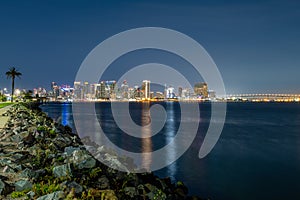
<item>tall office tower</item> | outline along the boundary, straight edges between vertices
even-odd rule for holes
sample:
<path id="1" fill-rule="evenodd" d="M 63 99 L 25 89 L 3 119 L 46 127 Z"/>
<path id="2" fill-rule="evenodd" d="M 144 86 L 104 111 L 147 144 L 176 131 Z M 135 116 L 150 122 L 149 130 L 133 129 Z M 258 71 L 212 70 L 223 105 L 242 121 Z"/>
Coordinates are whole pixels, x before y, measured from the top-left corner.
<path id="1" fill-rule="evenodd" d="M 189 98 L 191 96 L 190 91 L 190 89 L 188 88 L 186 88 L 182 90 L 182 96 L 180 97 L 185 98 Z"/>
<path id="2" fill-rule="evenodd" d="M 148 80 L 143 80 L 142 87 L 142 91 L 144 95 L 142 96 L 146 99 L 150 99 L 150 81 Z"/>
<path id="3" fill-rule="evenodd" d="M 200 83 L 196 83 L 194 86 L 194 89 L 195 95 L 199 96 L 203 98 L 208 98 L 208 88 L 207 84 L 203 82 L 198 82 Z"/>
<path id="4" fill-rule="evenodd" d="M 183 88 L 181 87 L 179 87 L 178 90 L 178 97 L 181 98 L 182 96 L 182 92 Z"/>
<path id="5" fill-rule="evenodd" d="M 216 99 L 216 92 L 212 90 L 209 90 L 208 93 L 209 98 L 212 100 Z"/>
<path id="6" fill-rule="evenodd" d="M 80 81 L 75 81 L 74 84 L 74 98 L 80 100 L 78 99 L 83 99 L 83 89 L 82 85 Z"/>
<path id="7" fill-rule="evenodd" d="M 83 87 L 83 95 L 84 99 L 86 99 L 90 91 L 89 92 L 90 87 L 89 89 L 89 83 L 88 82 L 84 82 Z"/>
<path id="8" fill-rule="evenodd" d="M 94 84 L 95 88 L 95 97 L 96 99 L 100 99 L 100 91 L 101 85 L 99 82 L 98 84 Z"/>
<path id="9" fill-rule="evenodd" d="M 175 92 L 175 91 L 174 87 L 169 86 L 166 90 L 166 98 L 175 98 L 176 97 Z"/>
<path id="10" fill-rule="evenodd" d="M 116 98 L 116 94 L 117 88 L 116 82 L 115 80 L 111 80 L 109 81 L 105 81 L 107 95 L 109 97 L 107 98 L 114 99 Z"/>
<path id="11" fill-rule="evenodd" d="M 124 80 L 121 86 L 121 97 L 124 99 L 128 99 L 129 98 L 128 91 L 128 84 L 126 80 Z"/>
<path id="12" fill-rule="evenodd" d="M 51 84 L 51 88 L 53 92 L 53 96 L 56 100 L 59 95 L 59 87 L 56 82 L 52 82 Z"/>
<path id="13" fill-rule="evenodd" d="M 95 98 L 96 88 L 95 84 L 90 84 L 89 87 L 89 98 L 95 99 L 93 98 Z"/>
<path id="14" fill-rule="evenodd" d="M 130 99 L 134 99 L 135 98 L 134 95 L 134 88 L 128 88 L 128 98 Z"/>
<path id="15" fill-rule="evenodd" d="M 106 99 L 107 97 L 106 89 L 106 85 L 104 81 L 101 81 L 100 84 L 100 89 L 99 94 L 100 92 L 99 97 L 102 99 Z"/>
<path id="16" fill-rule="evenodd" d="M 142 97 L 140 88 L 138 87 L 140 86 L 134 86 L 134 93 L 133 98 L 140 99 Z"/>

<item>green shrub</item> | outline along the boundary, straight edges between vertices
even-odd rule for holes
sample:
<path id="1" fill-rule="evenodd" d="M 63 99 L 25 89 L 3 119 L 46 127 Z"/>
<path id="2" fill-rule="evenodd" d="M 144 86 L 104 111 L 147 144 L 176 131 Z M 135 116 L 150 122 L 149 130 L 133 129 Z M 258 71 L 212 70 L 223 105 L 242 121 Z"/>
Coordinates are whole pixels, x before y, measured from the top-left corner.
<path id="1" fill-rule="evenodd" d="M 25 196 L 27 192 L 28 193 L 30 191 L 29 188 L 28 190 L 20 191 L 15 191 L 11 193 L 11 198 L 15 198 L 13 199 L 18 198 Z"/>
<path id="2" fill-rule="evenodd" d="M 57 191 L 61 190 L 60 186 L 55 180 L 52 184 L 50 180 L 48 180 L 48 183 L 44 183 L 44 182 L 37 183 L 33 185 L 33 190 L 37 196 L 41 196 L 52 193 L 56 191 Z"/>

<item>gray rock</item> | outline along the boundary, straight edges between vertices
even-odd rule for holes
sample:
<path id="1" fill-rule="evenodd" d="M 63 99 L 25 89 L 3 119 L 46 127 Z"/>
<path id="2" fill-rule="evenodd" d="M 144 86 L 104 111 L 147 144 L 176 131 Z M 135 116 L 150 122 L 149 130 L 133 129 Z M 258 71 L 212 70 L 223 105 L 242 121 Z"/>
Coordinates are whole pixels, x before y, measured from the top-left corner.
<path id="1" fill-rule="evenodd" d="M 94 154 L 98 151 L 97 150 L 94 146 L 90 146 L 86 145 L 85 147 L 87 151 L 88 151 L 92 154 Z"/>
<path id="2" fill-rule="evenodd" d="M 59 149 L 62 149 L 66 147 L 71 145 L 72 142 L 70 138 L 61 136 L 59 136 L 55 138 L 53 142 L 58 148 L 59 146 Z"/>
<path id="3" fill-rule="evenodd" d="M 36 177 L 37 175 L 35 172 L 28 168 L 27 168 L 21 172 L 19 176 L 22 178 L 30 179 Z"/>
<path id="4" fill-rule="evenodd" d="M 72 155 L 75 150 L 80 150 L 80 148 L 79 147 L 67 146 L 69 147 L 65 147 L 64 152 L 64 153 L 68 156 Z"/>
<path id="5" fill-rule="evenodd" d="M 30 132 L 26 131 L 22 131 L 24 132 L 20 132 L 19 135 L 22 137 L 20 138 L 25 138 L 29 136 L 30 134 Z"/>
<path id="6" fill-rule="evenodd" d="M 13 159 L 19 159 L 23 157 L 23 154 L 19 153 L 17 153 L 11 156 Z"/>
<path id="7" fill-rule="evenodd" d="M 97 148 L 97 152 L 102 153 L 107 152 L 107 151 L 104 146 L 101 146 Z"/>
<path id="8" fill-rule="evenodd" d="M 32 183 L 27 180 L 20 180 L 14 183 L 16 191 L 22 191 L 27 189 L 31 189 L 32 187 Z"/>
<path id="9" fill-rule="evenodd" d="M 63 191 L 57 191 L 55 192 L 54 192 L 50 194 L 39 197 L 37 200 L 60 200 L 64 199 L 65 196 Z"/>
<path id="10" fill-rule="evenodd" d="M 18 126 L 13 129 L 13 133 L 17 135 L 19 134 L 21 130 L 21 126 Z M 20 123 L 20 125 L 21 125 L 21 124 Z"/>
<path id="11" fill-rule="evenodd" d="M 83 187 L 81 185 L 74 181 L 70 182 L 66 182 L 65 185 L 69 188 L 74 188 L 75 189 L 75 193 L 78 194 L 82 192 L 83 191 Z"/>
<path id="12" fill-rule="evenodd" d="M 13 142 L 18 143 L 22 141 L 22 137 L 20 135 L 16 134 L 17 135 L 14 135 L 10 137 L 10 141 Z"/>
<path id="13" fill-rule="evenodd" d="M 111 155 L 107 153 L 106 152 L 105 157 L 103 160 L 109 167 L 120 170 L 120 171 L 129 172 L 129 170 L 118 160 L 116 156 L 111 156 Z"/>
<path id="14" fill-rule="evenodd" d="M 6 186 L 5 182 L 3 182 L 0 178 L 0 194 L 3 194 L 4 191 Z"/>
<path id="15" fill-rule="evenodd" d="M 81 150 L 76 150 L 72 153 L 72 157 L 70 158 L 70 162 L 71 162 L 80 169 L 87 168 L 93 168 L 96 164 L 96 160 L 90 155 L 89 155 L 87 151 Z"/>
<path id="16" fill-rule="evenodd" d="M 15 172 L 11 167 L 7 166 L 5 166 L 2 172 L 5 173 L 14 173 Z"/>
<path id="17" fill-rule="evenodd" d="M 26 194 L 29 199 L 33 199 L 35 195 L 35 192 L 31 191 L 30 191 Z"/>
<path id="18" fill-rule="evenodd" d="M 22 166 L 21 165 L 17 165 L 17 164 L 10 160 L 6 160 L 7 162 L 7 166 L 8 166 L 14 170 L 15 171 L 17 171 L 22 170 Z"/>
<path id="19" fill-rule="evenodd" d="M 11 159 L 7 158 L 1 158 L 0 161 L 0 165 L 4 166 L 9 165 L 12 163 Z"/>
<path id="20" fill-rule="evenodd" d="M 46 170 L 44 169 L 39 169 L 34 172 L 36 176 L 34 177 L 37 178 L 46 174 Z"/>
<path id="21" fill-rule="evenodd" d="M 53 172 L 54 176 L 58 178 L 60 177 L 71 176 L 72 174 L 72 173 L 71 169 L 70 164 L 66 164 L 58 166 L 57 166 L 53 168 Z"/>
<path id="22" fill-rule="evenodd" d="M 106 189 L 110 187 L 108 178 L 106 176 L 102 176 L 102 177 L 98 179 L 96 185 L 97 183 L 97 186 L 101 189 Z"/>
<path id="23" fill-rule="evenodd" d="M 137 193 L 135 187 L 125 187 L 124 190 L 125 194 L 131 197 L 132 198 L 134 198 L 135 195 L 136 197 Z"/>

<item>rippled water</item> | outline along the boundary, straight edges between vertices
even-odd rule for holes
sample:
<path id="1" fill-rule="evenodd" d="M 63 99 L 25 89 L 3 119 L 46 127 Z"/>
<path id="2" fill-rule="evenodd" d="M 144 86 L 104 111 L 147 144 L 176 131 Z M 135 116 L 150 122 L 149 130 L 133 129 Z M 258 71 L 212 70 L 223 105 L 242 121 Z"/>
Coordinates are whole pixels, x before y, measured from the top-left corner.
<path id="1" fill-rule="evenodd" d="M 172 164 L 156 172 L 161 177 L 170 176 L 174 180 L 183 180 L 189 188 L 190 193 L 214 199 L 240 199 L 244 200 L 257 199 L 300 199 L 300 104 L 294 103 L 228 103 L 226 122 L 221 136 L 217 144 L 209 155 L 203 159 L 198 159 L 198 152 L 210 122 L 210 103 L 200 103 L 200 122 L 197 136 L 192 144 L 182 157 Z M 133 138 L 122 132 L 115 123 L 111 112 L 109 103 L 96 103 L 97 116 L 103 130 L 113 143 L 124 149 L 136 152 L 149 152 L 161 148 L 172 140 L 176 134 L 180 123 L 189 123 L 199 119 L 181 119 L 180 106 L 177 102 L 160 103 L 166 109 L 167 117 L 166 123 L 162 130 L 150 139 L 141 139 Z M 60 104 L 51 103 L 40 106 L 52 118 L 70 126 L 75 129 L 71 104 Z M 130 114 L 135 123 L 142 125 L 149 123 L 148 106 L 141 103 L 130 103 Z M 86 125 L 84 132 L 89 133 L 89 128 L 96 125 L 87 120 L 83 120 Z M 87 119 L 90 114 L 83 110 L 79 114 Z M 144 158 L 145 166 L 151 165 L 151 158 Z M 174 151 L 170 151 L 168 155 L 171 159 L 174 152 L 178 147 L 174 147 Z"/>

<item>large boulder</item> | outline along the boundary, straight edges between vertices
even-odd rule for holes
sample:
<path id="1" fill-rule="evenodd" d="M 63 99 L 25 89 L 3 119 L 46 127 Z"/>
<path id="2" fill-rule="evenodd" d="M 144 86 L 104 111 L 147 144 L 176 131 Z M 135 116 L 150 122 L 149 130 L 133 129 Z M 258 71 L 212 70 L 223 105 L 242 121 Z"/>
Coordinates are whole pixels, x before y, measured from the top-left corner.
<path id="1" fill-rule="evenodd" d="M 15 189 L 17 191 L 22 191 L 24 190 L 31 189 L 33 185 L 32 184 L 30 181 L 26 180 L 20 180 L 14 183 Z"/>
<path id="2" fill-rule="evenodd" d="M 72 163 L 78 168 L 81 169 L 87 168 L 91 168 L 95 167 L 96 163 L 96 160 L 90 155 L 89 155 L 87 151 L 83 150 L 77 150 L 73 151 L 72 155 L 69 160 Z"/>
<path id="3" fill-rule="evenodd" d="M 50 194 L 45 195 L 38 198 L 36 199 L 39 200 L 61 200 L 65 198 L 65 195 L 63 191 L 57 191 L 55 192 L 54 192 Z"/>
<path id="4" fill-rule="evenodd" d="M 66 177 L 70 176 L 68 177 L 72 176 L 72 172 L 71 169 L 70 164 L 65 164 L 63 165 L 57 166 L 53 168 L 53 175 L 58 178 L 62 177 Z"/>

